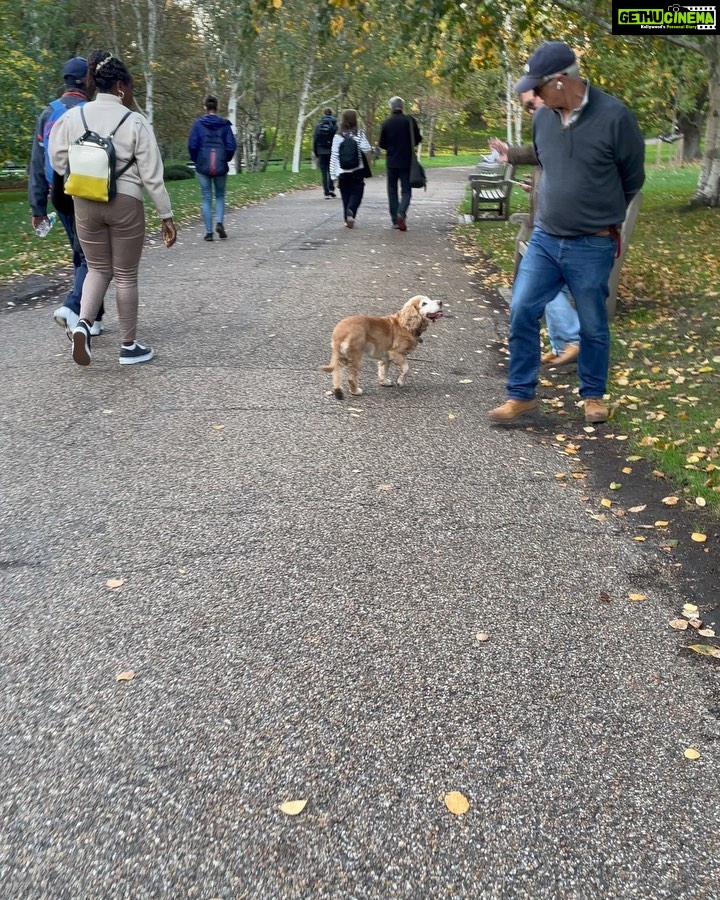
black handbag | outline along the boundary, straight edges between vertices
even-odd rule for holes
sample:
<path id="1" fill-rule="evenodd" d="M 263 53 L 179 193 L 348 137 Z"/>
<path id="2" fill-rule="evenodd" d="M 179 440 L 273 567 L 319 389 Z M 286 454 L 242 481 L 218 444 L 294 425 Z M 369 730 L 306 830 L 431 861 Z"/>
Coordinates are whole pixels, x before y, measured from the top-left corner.
<path id="1" fill-rule="evenodd" d="M 413 120 L 409 116 L 410 138 L 410 143 L 412 155 L 410 169 L 410 175 L 409 177 L 410 187 L 418 189 L 420 188 L 427 189 L 427 179 L 424 167 L 422 166 L 417 157 L 414 147 L 414 139 Z"/>

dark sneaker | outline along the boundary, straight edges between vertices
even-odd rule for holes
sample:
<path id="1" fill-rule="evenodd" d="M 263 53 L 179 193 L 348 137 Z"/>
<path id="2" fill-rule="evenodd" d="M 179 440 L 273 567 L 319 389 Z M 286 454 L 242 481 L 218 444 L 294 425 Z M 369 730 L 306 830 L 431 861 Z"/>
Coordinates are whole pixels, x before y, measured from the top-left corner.
<path id="1" fill-rule="evenodd" d="M 204 241 L 208 241 L 212 242 L 213 240 L 213 235 L 210 231 L 210 233 L 206 233 L 204 236 Z"/>
<path id="2" fill-rule="evenodd" d="M 333 191 L 331 191 L 328 196 L 333 199 L 335 199 L 337 196 L 335 192 Z"/>
<path id="3" fill-rule="evenodd" d="M 221 240 L 222 239 L 226 239 L 227 235 L 222 223 L 217 223 L 215 229 Z"/>
<path id="4" fill-rule="evenodd" d="M 403 232 L 407 230 L 406 222 L 405 221 L 405 217 L 399 214 L 398 214 L 396 218 L 396 223 L 399 230 Z"/>
<path id="5" fill-rule="evenodd" d="M 91 360 L 91 346 L 90 327 L 81 319 L 72 331 L 72 355 L 75 362 L 80 365 L 86 366 L 90 364 Z"/>
<path id="6" fill-rule="evenodd" d="M 354 222 L 354 218 L 352 215 L 348 214 L 345 219 L 346 228 L 347 227 L 352 229 L 354 226 L 355 220 Z"/>
<path id="7" fill-rule="evenodd" d="M 120 365 L 128 365 L 146 362 L 153 358 L 154 352 L 152 348 L 147 347 L 135 341 L 131 346 L 121 346 L 119 361 Z"/>

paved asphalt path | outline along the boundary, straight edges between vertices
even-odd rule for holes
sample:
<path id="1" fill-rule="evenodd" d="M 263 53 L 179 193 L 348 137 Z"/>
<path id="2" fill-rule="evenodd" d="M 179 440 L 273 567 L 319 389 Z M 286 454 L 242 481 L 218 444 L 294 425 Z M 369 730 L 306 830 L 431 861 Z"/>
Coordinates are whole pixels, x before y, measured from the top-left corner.
<path id="1" fill-rule="evenodd" d="M 228 241 L 205 244 L 200 223 L 184 229 L 176 247 L 148 246 L 142 265 L 139 338 L 155 346 L 158 358 L 148 365 L 120 368 L 114 303 L 88 369 L 74 365 L 46 300 L 3 315 L 0 722 L 0 898 L 19 898 L 654 898 L 718 898 L 720 768 L 716 662 L 679 654 L 686 636 L 667 628 L 685 601 L 622 519 L 590 517 L 602 511 L 583 481 L 573 480 L 573 458 L 539 442 L 525 428 L 491 429 L 483 414 L 505 396 L 494 345 L 507 324 L 451 239 L 468 172 L 431 170 L 429 191 L 414 198 L 406 234 L 391 230 L 380 177 L 370 181 L 355 230 L 343 228 L 339 201 L 324 201 L 319 188 L 285 195 L 227 215 Z M 449 314 L 427 331 L 404 389 L 379 387 L 367 362 L 362 397 L 336 402 L 318 366 L 328 360 L 331 328 L 346 313 L 390 313 L 416 292 L 442 299 Z M 471 809 L 457 818 L 443 803 L 449 791 L 463 792 Z M 287 817 L 277 807 L 295 798 L 308 800 L 300 816 Z M 683 757 L 689 746 L 701 751 L 697 762 Z"/>

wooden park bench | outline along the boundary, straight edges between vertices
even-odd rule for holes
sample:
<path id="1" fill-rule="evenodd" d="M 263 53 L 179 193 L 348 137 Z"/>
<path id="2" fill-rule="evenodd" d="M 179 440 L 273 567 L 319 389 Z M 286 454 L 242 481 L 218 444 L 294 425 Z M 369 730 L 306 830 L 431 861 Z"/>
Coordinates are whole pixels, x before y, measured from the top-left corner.
<path id="1" fill-rule="evenodd" d="M 621 231 L 621 253 L 615 260 L 609 279 L 609 291 L 607 301 L 608 314 L 611 319 L 615 316 L 617 305 L 617 293 L 621 269 L 631 240 L 632 234 L 642 201 L 642 192 L 638 192 L 633 198 L 627 209 L 626 217 L 623 223 Z M 530 217 L 529 213 L 517 213 L 510 216 L 510 222 L 520 226 L 515 240 L 515 266 L 514 270 L 516 274 L 521 259 L 527 248 L 531 233 Z"/>
<path id="2" fill-rule="evenodd" d="M 491 220 L 507 220 L 510 215 L 510 199 L 512 187 L 512 179 L 515 167 L 511 165 L 500 166 L 479 164 L 476 172 L 469 175 L 472 196 L 471 205 L 471 214 L 474 222 L 480 219 Z"/>

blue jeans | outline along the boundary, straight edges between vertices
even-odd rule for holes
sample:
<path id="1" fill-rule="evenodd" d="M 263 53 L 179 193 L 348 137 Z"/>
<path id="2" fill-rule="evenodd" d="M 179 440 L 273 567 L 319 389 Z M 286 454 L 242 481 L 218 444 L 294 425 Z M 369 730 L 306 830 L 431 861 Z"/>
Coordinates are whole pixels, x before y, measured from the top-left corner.
<path id="1" fill-rule="evenodd" d="M 412 194 L 410 186 L 410 168 L 392 168 L 388 167 L 386 170 L 386 177 L 390 216 L 394 224 L 398 214 L 405 218 L 410 204 Z M 398 202 L 398 182 L 400 186 L 400 199 Z"/>
<path id="2" fill-rule="evenodd" d="M 213 186 L 215 195 L 215 210 L 217 223 L 222 224 L 224 220 L 225 194 L 227 175 L 211 176 L 196 172 L 200 184 L 202 199 L 202 212 L 206 233 L 212 233 L 212 206 Z"/>
<path id="3" fill-rule="evenodd" d="M 555 298 L 548 303 L 545 309 L 545 319 L 549 340 L 553 351 L 557 356 L 564 350 L 567 344 L 579 344 L 580 328 L 579 320 L 576 310 L 571 301 L 566 286 L 558 292 Z"/>
<path id="4" fill-rule="evenodd" d="M 551 235 L 535 227 L 515 280 L 511 305 L 509 344 L 510 358 L 507 391 L 509 398 L 527 400 L 535 397 L 540 360 L 540 322 L 546 307 L 565 284 L 574 298 L 580 326 L 580 347 L 577 365 L 581 397 L 601 397 L 605 394 L 609 364 L 610 337 L 606 303 L 608 294 L 608 280 L 614 261 L 616 245 L 611 237 L 594 235 L 566 238 Z"/>
<path id="5" fill-rule="evenodd" d="M 87 263 L 77 236 L 74 213 L 70 214 L 58 212 L 58 216 L 66 232 L 73 254 L 73 285 L 66 298 L 63 305 L 69 308 L 79 316 L 83 285 L 88 271 Z M 102 319 L 103 308 L 101 308 L 97 319 Z"/>

